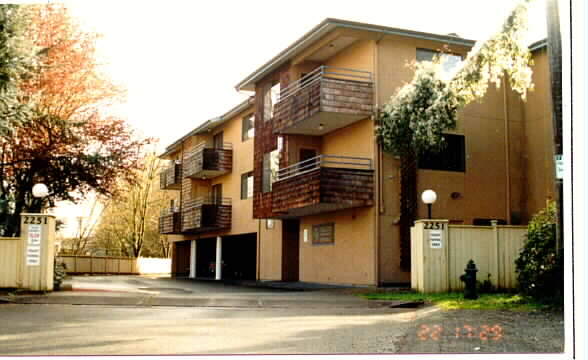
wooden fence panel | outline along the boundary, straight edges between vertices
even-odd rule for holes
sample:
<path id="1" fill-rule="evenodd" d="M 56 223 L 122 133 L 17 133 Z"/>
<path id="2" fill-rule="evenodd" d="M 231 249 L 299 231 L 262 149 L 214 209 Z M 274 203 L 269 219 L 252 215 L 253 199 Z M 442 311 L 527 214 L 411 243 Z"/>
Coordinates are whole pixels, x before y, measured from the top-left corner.
<path id="1" fill-rule="evenodd" d="M 75 257 L 67 257 L 59 256 L 58 259 L 65 264 L 66 268 L 66 272 L 75 272 L 76 266 L 76 261 Z"/>
<path id="2" fill-rule="evenodd" d="M 22 245 L 21 238 L 12 238 L 0 237 L 0 288 L 15 288 L 19 286 L 18 281 L 20 277 L 20 273 L 22 266 L 21 262 L 22 258 L 21 253 L 21 247 Z"/>
<path id="3" fill-rule="evenodd" d="M 132 272 L 132 264 L 134 262 L 130 259 L 119 259 L 120 265 L 120 269 L 119 273 L 122 274 L 131 274 Z"/>
<path id="4" fill-rule="evenodd" d="M 477 278 L 482 281 L 488 279 L 488 273 L 494 280 L 497 276 L 496 272 L 492 270 L 492 262 L 490 257 L 493 241 L 493 232 L 491 227 L 481 227 L 449 226 L 449 238 L 448 242 L 450 263 L 449 273 L 450 285 L 450 290 L 459 290 L 464 288 L 464 284 L 459 278 L 465 272 L 464 270 L 469 260 L 474 260 L 478 269 Z"/>
<path id="5" fill-rule="evenodd" d="M 498 227 L 498 231 L 500 240 L 499 249 L 499 262 L 500 270 L 499 287 L 509 289 L 517 286 L 515 261 L 518 257 L 524 245 L 526 238 L 527 230 L 513 227 Z"/>
<path id="6" fill-rule="evenodd" d="M 91 258 L 87 257 L 78 257 L 76 260 L 76 264 L 75 271 L 73 272 L 80 273 L 92 273 L 92 267 Z"/>
<path id="7" fill-rule="evenodd" d="M 107 259 L 98 257 L 99 258 L 93 257 L 95 258 L 91 258 L 92 264 L 92 272 L 95 273 L 106 273 L 106 265 Z M 108 259 L 109 263 L 113 261 L 113 259 Z"/>
<path id="8" fill-rule="evenodd" d="M 412 246 L 411 257 L 411 287 L 416 290 L 422 291 L 423 275 L 423 267 L 422 244 L 422 231 L 418 231 L 416 227 L 411 227 L 411 242 Z"/>
<path id="9" fill-rule="evenodd" d="M 527 228 L 523 226 L 476 226 L 451 225 L 443 235 L 442 246 L 433 246 L 433 241 L 430 237 L 430 225 L 434 224 L 438 226 L 447 220 L 418 220 L 411 230 L 411 276 L 412 288 L 425 293 L 464 289 L 464 283 L 460 280 L 460 276 L 465 273 L 465 268 L 469 260 L 473 260 L 478 270 L 477 279 L 482 282 L 489 279 L 492 284 L 501 289 L 516 289 L 516 274 L 515 261 L 518 257 L 526 239 Z"/>
<path id="10" fill-rule="evenodd" d="M 113 258 L 114 259 L 109 259 L 109 261 L 106 261 L 105 272 L 107 273 L 111 273 L 116 274 L 114 273 L 119 273 L 119 266 L 121 259 Z"/>

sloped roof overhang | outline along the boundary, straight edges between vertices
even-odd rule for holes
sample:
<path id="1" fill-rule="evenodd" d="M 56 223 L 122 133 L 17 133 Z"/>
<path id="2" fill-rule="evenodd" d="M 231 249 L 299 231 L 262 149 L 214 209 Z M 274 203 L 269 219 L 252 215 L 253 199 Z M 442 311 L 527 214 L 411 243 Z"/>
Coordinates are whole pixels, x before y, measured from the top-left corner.
<path id="1" fill-rule="evenodd" d="M 474 40 L 465 39 L 450 35 L 442 35 L 376 25 L 337 19 L 327 18 L 288 47 L 237 84 L 235 88 L 239 91 L 243 90 L 248 91 L 255 91 L 255 83 L 278 68 L 315 43 L 325 35 L 337 29 L 348 29 L 366 31 L 386 35 L 396 35 L 405 37 L 443 42 L 452 45 L 471 47 L 475 44 Z"/>

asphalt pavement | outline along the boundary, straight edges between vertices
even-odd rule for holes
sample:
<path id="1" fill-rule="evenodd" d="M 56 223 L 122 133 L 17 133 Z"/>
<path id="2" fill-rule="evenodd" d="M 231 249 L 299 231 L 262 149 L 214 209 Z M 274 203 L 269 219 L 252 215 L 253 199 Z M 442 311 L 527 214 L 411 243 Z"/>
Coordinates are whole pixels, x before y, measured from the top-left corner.
<path id="1" fill-rule="evenodd" d="M 10 298 L 13 302 L 23 304 L 117 305 L 122 306 L 148 305 L 153 306 L 229 307 L 263 308 L 267 307 L 286 308 L 291 307 L 314 308 L 364 308 L 378 305 L 373 302 L 351 295 L 340 294 L 343 288 L 329 286 L 321 287 L 309 284 L 305 287 L 298 282 L 290 287 L 283 285 L 279 288 L 252 282 L 245 285 L 212 281 L 197 281 L 189 279 L 180 279 L 164 277 L 128 276 L 75 276 L 65 281 L 61 287 L 66 291 L 57 291 L 45 294 L 24 294 Z"/>
<path id="2" fill-rule="evenodd" d="M 351 295 L 348 290 L 335 287 L 301 284 L 291 286 L 246 286 L 216 282 L 166 278 L 131 276 L 80 276 L 69 279 L 64 285 L 67 290 L 44 294 L 5 295 L 0 303 L 0 355 L 77 355 L 270 354 L 463 353 L 558 353 L 564 350 L 564 334 L 563 313 L 517 313 L 502 311 L 445 311 L 433 306 L 420 306 L 416 308 L 396 308 L 397 303 L 373 302 Z"/>

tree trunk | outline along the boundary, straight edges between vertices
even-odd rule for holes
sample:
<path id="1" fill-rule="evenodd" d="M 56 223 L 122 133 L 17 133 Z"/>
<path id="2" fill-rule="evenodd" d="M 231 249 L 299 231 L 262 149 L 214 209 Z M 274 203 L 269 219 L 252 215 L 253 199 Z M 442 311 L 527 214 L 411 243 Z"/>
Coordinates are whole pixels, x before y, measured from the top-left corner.
<path id="1" fill-rule="evenodd" d="M 417 157 L 413 154 L 409 154 L 401 157 L 400 178 L 401 176 L 400 184 L 401 188 L 400 195 L 400 266 L 403 271 L 410 271 L 411 267 L 410 230 L 413 225 L 416 218 L 418 202 L 417 201 Z"/>

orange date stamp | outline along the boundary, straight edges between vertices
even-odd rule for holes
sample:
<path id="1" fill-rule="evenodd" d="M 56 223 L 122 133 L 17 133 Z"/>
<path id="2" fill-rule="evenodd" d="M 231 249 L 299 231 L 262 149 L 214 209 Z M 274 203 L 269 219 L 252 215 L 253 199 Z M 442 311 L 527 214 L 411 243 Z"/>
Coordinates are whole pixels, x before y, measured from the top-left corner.
<path id="1" fill-rule="evenodd" d="M 430 340 L 437 341 L 443 336 L 448 334 L 457 339 L 463 338 L 468 339 L 479 339 L 483 341 L 492 341 L 497 342 L 502 340 L 504 335 L 503 328 L 497 324 L 492 326 L 488 325 L 483 325 L 476 327 L 466 324 L 461 327 L 457 327 L 452 331 L 448 332 L 440 325 L 420 325 L 420 329 L 417 333 L 417 337 L 422 341 L 426 341 Z"/>

